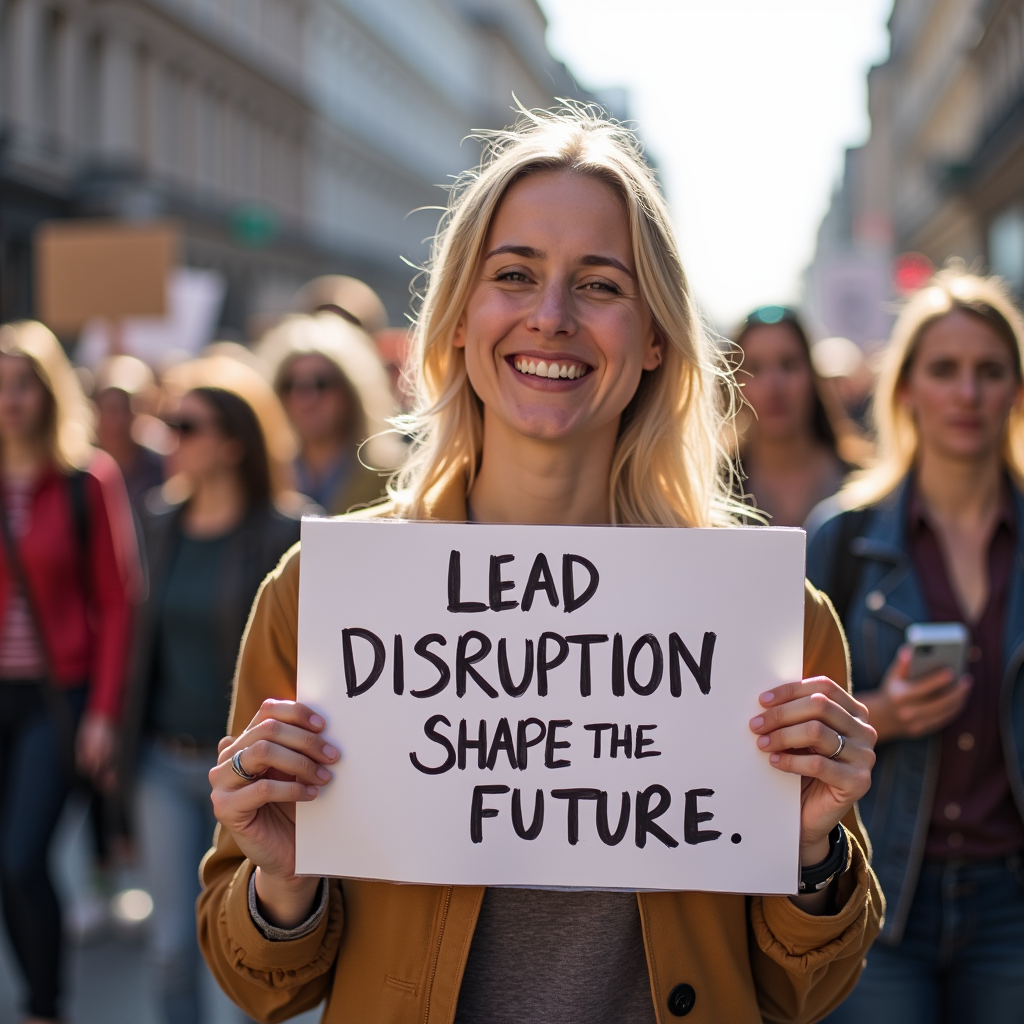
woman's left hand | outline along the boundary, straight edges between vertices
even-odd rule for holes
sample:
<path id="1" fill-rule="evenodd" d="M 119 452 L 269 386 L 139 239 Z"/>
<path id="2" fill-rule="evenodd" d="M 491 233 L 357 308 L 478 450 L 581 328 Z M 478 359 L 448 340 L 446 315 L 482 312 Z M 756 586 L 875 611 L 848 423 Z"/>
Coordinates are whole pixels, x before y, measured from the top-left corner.
<path id="1" fill-rule="evenodd" d="M 767 753 L 771 764 L 781 771 L 802 776 L 800 856 L 804 866 L 820 863 L 829 855 L 828 835 L 850 809 L 869 789 L 875 758 L 876 732 L 867 722 L 867 708 L 828 677 L 820 676 L 776 687 L 758 698 L 765 710 L 751 720 L 750 727 L 758 736 L 757 745 Z M 831 757 L 840 747 L 840 736 L 845 740 L 838 757 Z"/>
<path id="2" fill-rule="evenodd" d="M 112 722 L 104 716 L 88 711 L 79 726 L 76 742 L 76 760 L 79 771 L 87 777 L 93 779 L 99 788 L 105 790 L 110 788 L 113 782 L 113 771 L 112 766 L 115 743 L 115 730 Z"/>

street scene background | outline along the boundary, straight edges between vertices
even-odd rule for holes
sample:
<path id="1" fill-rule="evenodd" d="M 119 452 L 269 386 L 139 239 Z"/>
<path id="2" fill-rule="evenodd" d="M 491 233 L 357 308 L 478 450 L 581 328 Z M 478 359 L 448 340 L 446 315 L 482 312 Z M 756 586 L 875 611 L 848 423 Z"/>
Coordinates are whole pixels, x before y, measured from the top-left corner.
<path id="1" fill-rule="evenodd" d="M 669 199 L 686 263 L 706 319 L 726 337 L 754 306 L 800 307 L 812 343 L 816 367 L 858 426 L 898 304 L 951 259 L 1002 277 L 1019 301 L 1024 288 L 1024 0 L 630 0 L 0 0 L 0 323 L 45 316 L 40 240 L 51 226 L 92 219 L 121 227 L 169 222 L 175 235 L 166 309 L 159 317 L 54 319 L 49 324 L 92 388 L 112 353 L 134 355 L 158 375 L 213 349 L 240 360 L 289 316 L 337 306 L 335 298 L 298 299 L 304 284 L 328 274 L 356 278 L 377 293 L 355 323 L 373 336 L 393 391 L 381 407 L 393 413 L 409 399 L 398 385 L 413 307 L 411 297 L 452 178 L 480 157 L 473 131 L 500 128 L 526 109 L 577 99 L 635 126 Z M 135 848 L 128 841 L 99 866 L 84 792 L 66 804 L 50 852 L 68 940 L 68 1019 L 76 1024 L 155 1024 L 159 1019 L 147 953 L 153 909 Z M 0 933 L 0 1024 L 15 1024 L 21 984 L 7 940 Z M 161 406 L 145 407 L 133 438 L 162 453 Z M 241 1019 L 208 978 L 203 997 L 216 1024 Z M 113 385 L 135 400 L 149 385 Z"/>

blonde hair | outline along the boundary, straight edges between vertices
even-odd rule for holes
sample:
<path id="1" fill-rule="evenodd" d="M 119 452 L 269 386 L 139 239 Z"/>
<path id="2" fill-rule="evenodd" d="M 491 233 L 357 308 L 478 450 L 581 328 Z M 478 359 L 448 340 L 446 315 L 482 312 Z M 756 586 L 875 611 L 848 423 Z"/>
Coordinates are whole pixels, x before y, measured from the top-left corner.
<path id="1" fill-rule="evenodd" d="M 883 356 L 870 414 L 877 437 L 877 458 L 873 466 L 852 476 L 838 498 L 843 508 L 856 508 L 876 503 L 893 491 L 912 468 L 918 449 L 918 433 L 912 415 L 901 400 L 900 391 L 920 340 L 929 326 L 951 313 L 959 311 L 983 320 L 1006 342 L 1013 357 L 1018 381 L 1022 379 L 1024 360 L 1024 322 L 1004 283 L 998 277 L 985 277 L 970 273 L 957 263 L 952 263 L 908 301 L 895 323 L 890 341 Z M 1004 456 L 1008 469 L 1019 478 L 1024 477 L 1024 410 L 1019 402 L 1010 414 L 1004 446 Z"/>
<path id="2" fill-rule="evenodd" d="M 28 360 L 50 399 L 50 408 L 46 430 L 51 458 L 61 470 L 67 472 L 86 469 L 94 454 L 93 441 L 94 415 L 77 375 L 58 340 L 48 328 L 36 321 L 19 321 L 0 326 L 0 354 Z"/>
<path id="3" fill-rule="evenodd" d="M 514 127 L 480 136 L 484 149 L 481 165 L 458 178 L 432 248 L 427 287 L 414 331 L 409 373 L 415 408 L 401 423 L 414 437 L 412 456 L 388 487 L 404 515 L 422 519 L 430 493 L 458 473 L 471 488 L 479 464 L 483 438 L 482 407 L 468 380 L 463 349 L 453 346 L 453 334 L 465 308 L 492 219 L 508 188 L 527 174 L 555 170 L 591 176 L 609 185 L 622 199 L 627 212 L 639 286 L 664 347 L 660 368 L 646 373 L 623 416 L 611 470 L 611 518 L 613 523 L 690 526 L 726 525 L 733 521 L 732 476 L 723 441 L 723 426 L 735 407 L 735 382 L 704 327 L 689 290 L 663 198 L 635 135 L 621 124 L 603 118 L 595 109 L 571 103 L 555 111 L 522 111 Z"/>
<path id="4" fill-rule="evenodd" d="M 406 446 L 388 424 L 397 411 L 387 372 L 373 339 L 364 331 L 330 312 L 322 312 L 312 315 L 291 315 L 264 335 L 257 347 L 257 354 L 271 369 L 275 390 L 280 394 L 281 385 L 291 363 L 300 356 L 316 354 L 328 360 L 348 387 L 355 406 L 352 427 L 353 439 L 361 445 L 360 458 L 368 467 L 389 471 L 398 466 L 406 452 Z"/>

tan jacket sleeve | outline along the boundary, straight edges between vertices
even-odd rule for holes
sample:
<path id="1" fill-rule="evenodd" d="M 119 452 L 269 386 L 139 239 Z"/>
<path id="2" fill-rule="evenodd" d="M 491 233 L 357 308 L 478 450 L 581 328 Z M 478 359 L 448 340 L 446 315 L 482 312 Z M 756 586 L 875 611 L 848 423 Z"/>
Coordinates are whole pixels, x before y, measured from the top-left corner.
<path id="1" fill-rule="evenodd" d="M 751 897 L 749 915 L 752 933 L 751 960 L 764 1021 L 801 1023 L 817 1021 L 837 1006 L 853 988 L 859 976 L 867 950 L 880 930 L 885 902 L 870 865 L 870 846 L 855 807 L 844 819 L 850 846 L 850 862 L 838 885 L 836 915 L 816 917 L 804 913 L 786 896 Z M 849 689 L 849 663 L 845 639 L 831 603 L 825 595 L 807 583 L 805 603 L 804 677 L 825 675 Z"/>
<path id="2" fill-rule="evenodd" d="M 228 834 L 218 826 L 213 847 L 204 859 L 200 870 L 203 887 L 197 906 L 198 936 L 203 955 L 221 987 L 248 1015 L 267 1023 L 281 1021 L 319 1004 L 327 994 L 343 928 L 343 909 L 340 883 L 331 881 L 328 912 L 313 933 L 291 942 L 271 942 L 254 926 L 248 910 L 247 887 L 253 867 Z M 260 588 L 243 639 L 236 674 L 229 728 L 230 735 L 237 735 L 254 716 L 267 698 L 295 699 L 299 557 L 296 544 Z"/>

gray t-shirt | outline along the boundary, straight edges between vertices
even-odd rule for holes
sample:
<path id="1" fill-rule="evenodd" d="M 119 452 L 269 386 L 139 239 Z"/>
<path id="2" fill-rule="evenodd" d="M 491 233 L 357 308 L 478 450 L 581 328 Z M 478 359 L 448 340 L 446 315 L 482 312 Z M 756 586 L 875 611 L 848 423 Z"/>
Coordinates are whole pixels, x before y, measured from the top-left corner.
<path id="1" fill-rule="evenodd" d="M 461 986 L 455 1024 L 645 1024 L 655 1024 L 655 1017 L 637 898 L 633 893 L 580 891 L 569 892 L 507 888 L 487 888 Z"/>

